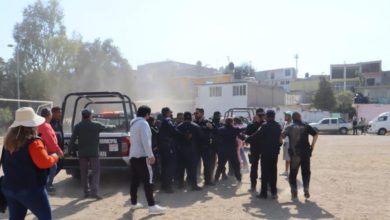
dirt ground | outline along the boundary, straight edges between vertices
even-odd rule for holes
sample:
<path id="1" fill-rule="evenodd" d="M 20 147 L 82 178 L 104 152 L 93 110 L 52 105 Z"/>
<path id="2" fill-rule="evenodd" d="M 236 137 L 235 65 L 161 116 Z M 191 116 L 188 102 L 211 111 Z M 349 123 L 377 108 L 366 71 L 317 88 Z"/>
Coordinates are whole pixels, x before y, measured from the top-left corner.
<path id="1" fill-rule="evenodd" d="M 278 176 L 279 200 L 261 200 L 255 197 L 256 194 L 249 193 L 249 174 L 244 174 L 242 185 L 237 185 L 234 178 L 221 182 L 214 187 L 208 187 L 198 193 L 184 190 L 178 190 L 173 194 L 166 194 L 156 191 L 156 199 L 158 204 L 170 208 L 164 215 L 148 215 L 147 209 L 142 209 L 131 212 L 129 208 L 129 180 L 124 173 L 107 173 L 102 176 L 101 185 L 101 194 L 105 199 L 98 201 L 90 199 L 82 199 L 82 191 L 79 181 L 73 179 L 62 171 L 55 181 L 57 191 L 56 195 L 50 197 L 54 219 L 162 219 L 259 219 L 382 219 L 390 219 L 390 136 L 359 136 L 321 135 L 312 158 L 311 198 L 307 201 L 303 197 L 303 193 L 300 189 L 299 201 L 291 201 L 288 183 L 285 177 Z M 278 166 L 280 174 L 284 168 L 284 162 L 280 156 Z M 146 204 L 143 190 L 139 189 L 140 202 Z M 8 215 L 0 214 L 0 219 L 5 219 Z M 30 213 L 26 219 L 34 219 Z"/>

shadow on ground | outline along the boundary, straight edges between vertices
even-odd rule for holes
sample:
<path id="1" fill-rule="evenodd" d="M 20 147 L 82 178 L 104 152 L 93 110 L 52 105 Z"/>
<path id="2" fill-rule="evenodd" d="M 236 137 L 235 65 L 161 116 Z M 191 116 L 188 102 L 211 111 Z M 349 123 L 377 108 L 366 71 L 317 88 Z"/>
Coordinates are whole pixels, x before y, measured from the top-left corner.
<path id="1" fill-rule="evenodd" d="M 243 204 L 243 211 L 244 211 L 257 218 L 274 219 L 285 219 L 294 218 L 313 219 L 334 218 L 334 215 L 320 207 L 316 203 L 309 200 L 299 201 L 301 200 L 295 200 L 291 202 L 284 203 L 280 203 L 276 200 L 266 199 L 260 199 L 254 196 L 250 197 L 250 203 Z"/>

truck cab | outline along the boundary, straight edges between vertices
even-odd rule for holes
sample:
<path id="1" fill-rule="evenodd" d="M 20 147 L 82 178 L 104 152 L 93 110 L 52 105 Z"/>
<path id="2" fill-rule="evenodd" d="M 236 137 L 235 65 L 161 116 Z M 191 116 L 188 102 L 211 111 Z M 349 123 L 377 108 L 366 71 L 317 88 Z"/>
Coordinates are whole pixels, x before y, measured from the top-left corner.
<path id="1" fill-rule="evenodd" d="M 382 113 L 376 117 L 371 121 L 369 123 L 367 132 L 369 133 L 381 135 L 386 135 L 387 132 L 390 131 L 390 112 L 386 112 Z"/>
<path id="2" fill-rule="evenodd" d="M 69 149 L 69 142 L 75 125 L 81 121 L 81 109 L 88 109 L 92 111 L 92 121 L 96 121 L 104 125 L 106 128 L 99 136 L 99 156 L 101 169 L 128 169 L 129 165 L 128 159 L 130 148 L 130 122 L 134 117 L 136 110 L 136 106 L 127 95 L 122 94 L 118 92 L 80 92 L 68 94 L 64 99 L 62 106 L 63 114 L 62 116 L 64 144 L 64 152 L 63 167 L 67 173 L 76 178 L 79 177 L 78 147 L 76 141 L 74 149 Z"/>

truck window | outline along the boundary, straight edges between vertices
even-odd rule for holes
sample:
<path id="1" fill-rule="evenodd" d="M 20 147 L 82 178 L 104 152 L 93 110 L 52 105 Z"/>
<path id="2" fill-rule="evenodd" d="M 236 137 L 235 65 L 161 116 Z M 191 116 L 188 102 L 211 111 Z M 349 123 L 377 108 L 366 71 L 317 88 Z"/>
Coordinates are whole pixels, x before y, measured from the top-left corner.
<path id="1" fill-rule="evenodd" d="M 339 123 L 345 123 L 347 122 L 343 119 L 341 118 L 337 119 L 339 120 Z"/>
<path id="2" fill-rule="evenodd" d="M 321 124 L 329 124 L 329 119 L 326 119 L 322 121 Z"/>
<path id="3" fill-rule="evenodd" d="M 103 125 L 107 127 L 107 132 L 125 132 L 126 130 L 126 121 L 124 116 L 122 112 L 122 114 L 110 113 L 103 113 L 99 114 L 93 115 L 92 120 L 97 121 L 103 124 Z"/>
<path id="4" fill-rule="evenodd" d="M 387 118 L 387 116 L 382 116 L 378 118 L 378 121 L 387 121 L 388 116 Z"/>
<path id="5" fill-rule="evenodd" d="M 333 124 L 337 124 L 337 119 L 331 119 L 331 123 Z"/>

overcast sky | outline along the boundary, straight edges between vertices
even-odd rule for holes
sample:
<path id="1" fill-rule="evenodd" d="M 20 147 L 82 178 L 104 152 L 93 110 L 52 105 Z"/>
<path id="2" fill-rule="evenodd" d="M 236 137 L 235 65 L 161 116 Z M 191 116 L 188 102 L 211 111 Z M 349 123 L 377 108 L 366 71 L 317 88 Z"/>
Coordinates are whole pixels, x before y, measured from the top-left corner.
<path id="1" fill-rule="evenodd" d="M 299 76 L 303 76 L 307 72 L 314 74 L 329 74 L 330 64 L 347 63 L 375 60 L 382 60 L 382 68 L 390 71 L 390 1 L 386 0 L 266 0 L 243 0 L 237 1 L 217 0 L 63 0 L 60 2 L 65 14 L 64 22 L 69 36 L 74 32 L 80 33 L 85 41 L 92 41 L 96 38 L 111 38 L 133 67 L 150 62 L 172 60 L 194 64 L 200 59 L 204 65 L 218 68 L 228 63 L 228 59 L 238 65 L 242 63 L 251 63 L 256 70 L 289 67 L 295 67 L 294 55 L 299 54 L 298 64 Z M 22 10 L 29 4 L 36 2 L 31 0 L 0 0 L 0 57 L 10 58 L 12 50 L 5 45 L 13 42 L 12 34 L 14 23 L 22 21 Z"/>

